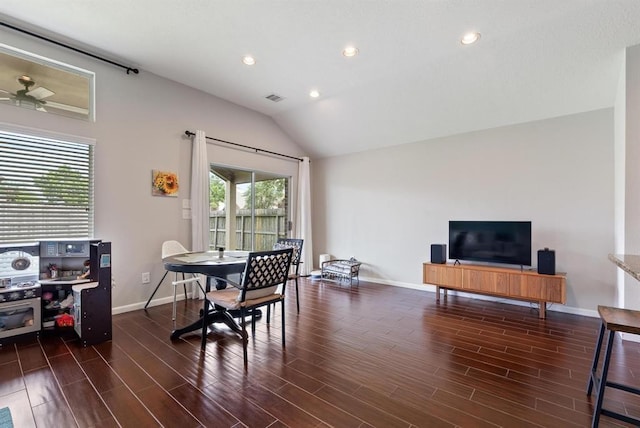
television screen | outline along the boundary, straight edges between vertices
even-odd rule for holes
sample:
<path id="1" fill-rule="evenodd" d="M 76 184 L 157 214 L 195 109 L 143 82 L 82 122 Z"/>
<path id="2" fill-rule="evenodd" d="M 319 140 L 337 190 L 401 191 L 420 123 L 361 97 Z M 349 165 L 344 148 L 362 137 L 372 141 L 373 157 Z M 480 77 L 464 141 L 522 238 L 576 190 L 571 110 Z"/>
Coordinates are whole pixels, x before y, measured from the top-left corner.
<path id="1" fill-rule="evenodd" d="M 531 221 L 449 221 L 449 259 L 509 264 L 531 266 Z"/>

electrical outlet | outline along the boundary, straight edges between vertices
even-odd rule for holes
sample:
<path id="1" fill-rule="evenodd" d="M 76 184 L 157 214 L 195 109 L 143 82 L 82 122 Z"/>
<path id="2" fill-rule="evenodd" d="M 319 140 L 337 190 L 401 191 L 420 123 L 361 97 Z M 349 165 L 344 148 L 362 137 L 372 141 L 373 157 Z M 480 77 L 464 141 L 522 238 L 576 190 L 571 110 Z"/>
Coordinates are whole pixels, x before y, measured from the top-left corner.
<path id="1" fill-rule="evenodd" d="M 150 273 L 148 272 L 143 272 L 142 275 L 142 283 L 144 284 L 148 284 L 150 281 Z"/>

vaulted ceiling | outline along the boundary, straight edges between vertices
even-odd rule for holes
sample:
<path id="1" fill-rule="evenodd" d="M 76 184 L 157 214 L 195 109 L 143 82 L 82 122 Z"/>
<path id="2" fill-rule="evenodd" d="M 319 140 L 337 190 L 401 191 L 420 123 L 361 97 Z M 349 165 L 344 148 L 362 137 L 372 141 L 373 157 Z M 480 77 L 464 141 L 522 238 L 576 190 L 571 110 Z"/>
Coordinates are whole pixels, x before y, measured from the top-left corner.
<path id="1" fill-rule="evenodd" d="M 640 43 L 640 1 L 636 0 L 182 0 L 1 0 L 0 11 L 2 22 L 21 22 L 81 43 L 138 67 L 271 116 L 285 132 L 313 157 L 332 156 L 477 130 L 593 110 L 613 106 L 625 48 Z M 478 43 L 462 45 L 460 39 L 469 30 L 481 33 Z M 344 57 L 341 51 L 349 45 L 359 48 L 358 56 Z M 243 55 L 253 55 L 256 65 L 248 66 L 242 62 Z M 265 97 L 272 93 L 284 99 L 275 103 Z M 321 93 L 316 99 L 308 95 L 313 88 Z"/>

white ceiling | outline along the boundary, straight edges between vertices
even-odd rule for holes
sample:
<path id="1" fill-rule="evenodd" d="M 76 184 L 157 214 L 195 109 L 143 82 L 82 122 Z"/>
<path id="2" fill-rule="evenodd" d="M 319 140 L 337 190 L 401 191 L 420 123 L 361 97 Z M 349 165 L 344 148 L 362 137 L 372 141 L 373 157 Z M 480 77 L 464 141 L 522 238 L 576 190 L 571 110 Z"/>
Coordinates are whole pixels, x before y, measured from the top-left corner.
<path id="1" fill-rule="evenodd" d="M 330 156 L 613 106 L 625 46 L 640 44 L 640 0 L 187 0 L 1 0 L 2 21 L 21 22 L 79 41 L 142 69 L 188 85 L 270 116 L 313 157 Z M 477 44 L 465 47 L 458 41 L 465 31 L 476 30 L 483 35 Z M 341 50 L 350 43 L 358 47 L 361 54 L 353 58 L 342 57 Z M 258 63 L 251 68 L 240 62 L 244 54 L 254 55 Z M 277 103 L 264 99 L 272 92 L 286 99 Z M 312 100 L 308 94 L 315 87 L 322 95 Z"/>

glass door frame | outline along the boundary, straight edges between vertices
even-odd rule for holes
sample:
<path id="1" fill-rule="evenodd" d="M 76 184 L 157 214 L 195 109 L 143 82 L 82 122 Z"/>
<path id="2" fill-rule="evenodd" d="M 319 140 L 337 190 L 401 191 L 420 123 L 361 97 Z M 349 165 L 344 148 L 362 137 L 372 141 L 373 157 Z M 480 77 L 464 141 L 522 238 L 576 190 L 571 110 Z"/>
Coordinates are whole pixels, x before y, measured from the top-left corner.
<path id="1" fill-rule="evenodd" d="M 224 183 L 224 229 L 217 228 L 219 221 L 215 220 L 215 226 L 211 226 L 211 218 L 222 216 L 210 216 L 210 248 L 216 248 L 222 246 L 217 233 L 223 229 L 225 234 L 224 248 L 232 250 L 244 250 L 257 251 L 270 250 L 277 239 L 284 233 L 284 237 L 289 235 L 292 225 L 291 188 L 292 176 L 234 167 L 210 163 L 210 174 L 214 175 Z M 265 213 L 265 224 L 274 223 L 275 239 L 265 238 L 266 246 L 262 243 L 261 248 L 256 248 L 256 234 L 261 232 L 257 228 L 257 211 L 263 208 L 256 208 L 256 184 L 264 181 L 283 179 L 283 207 L 264 209 L 269 211 L 278 210 L 284 210 L 284 221 L 282 221 L 278 213 Z M 249 232 L 245 230 L 245 217 L 240 213 L 240 219 L 243 223 L 238 227 L 238 184 L 249 184 L 251 198 L 249 202 L 250 215 Z M 249 245 L 244 241 L 246 233 L 249 233 Z M 238 240 L 238 233 L 242 234 Z M 272 214 L 275 218 L 269 219 Z M 272 245 L 267 243 L 273 240 Z"/>

